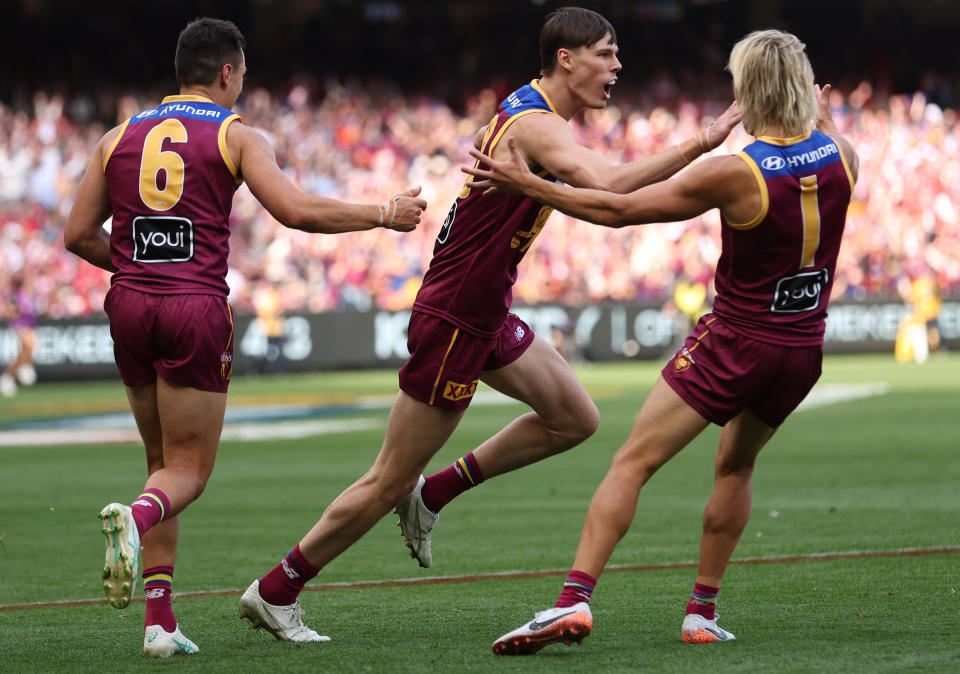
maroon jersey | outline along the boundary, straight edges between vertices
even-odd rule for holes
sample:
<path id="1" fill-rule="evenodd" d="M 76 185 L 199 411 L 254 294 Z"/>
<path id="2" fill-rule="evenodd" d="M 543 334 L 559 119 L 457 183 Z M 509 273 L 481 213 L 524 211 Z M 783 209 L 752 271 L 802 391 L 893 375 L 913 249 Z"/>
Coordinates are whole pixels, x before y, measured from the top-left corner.
<path id="1" fill-rule="evenodd" d="M 472 189 L 470 177 L 450 210 L 437 238 L 432 259 L 414 304 L 414 309 L 441 318 L 479 337 L 491 338 L 497 335 L 512 303 L 512 289 L 517 277 L 517 266 L 553 210 L 526 196 L 503 194 L 482 195 L 482 190 Z M 500 105 L 497 115 L 491 120 L 480 151 L 490 157 L 507 128 L 519 117 L 529 114 L 556 113 L 552 105 L 535 80 L 511 94 Z M 540 171 L 541 176 L 552 179 L 545 171 Z"/>
<path id="2" fill-rule="evenodd" d="M 126 121 L 104 160 L 104 169 L 112 206 L 111 260 L 117 268 L 111 283 L 151 293 L 164 294 L 196 293 L 228 296 L 228 287 L 225 280 L 229 247 L 229 218 L 233 195 L 241 181 L 226 148 L 226 131 L 229 124 L 240 117 L 200 96 L 168 96 L 158 108 L 141 111 Z"/>
<path id="3" fill-rule="evenodd" d="M 830 294 L 848 206 L 853 191 L 853 177 L 836 142 L 816 129 L 810 134 L 790 139 L 760 137 L 739 154 L 755 174 L 762 197 L 762 211 L 749 223 L 735 224 L 722 217 L 722 250 L 715 277 L 716 294 L 713 309 L 736 332 L 761 341 L 790 346 L 822 345 L 825 327 L 826 307 Z"/>

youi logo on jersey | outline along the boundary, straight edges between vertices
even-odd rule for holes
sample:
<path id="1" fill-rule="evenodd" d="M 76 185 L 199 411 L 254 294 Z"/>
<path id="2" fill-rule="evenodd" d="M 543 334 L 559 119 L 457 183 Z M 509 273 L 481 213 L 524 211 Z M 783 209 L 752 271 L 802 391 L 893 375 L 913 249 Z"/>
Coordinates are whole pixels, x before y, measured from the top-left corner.
<path id="1" fill-rule="evenodd" d="M 143 216 L 133 219 L 132 230 L 134 246 L 133 260 L 147 263 L 170 262 L 182 262 L 192 260 L 194 251 L 194 234 L 192 221 L 188 218 L 169 216 Z"/>
<path id="2" fill-rule="evenodd" d="M 826 269 L 814 270 L 816 271 L 803 272 L 780 279 L 777 283 L 771 308 L 772 313 L 795 313 L 813 310 L 819 306 L 822 291 L 828 280 L 829 273 Z"/>

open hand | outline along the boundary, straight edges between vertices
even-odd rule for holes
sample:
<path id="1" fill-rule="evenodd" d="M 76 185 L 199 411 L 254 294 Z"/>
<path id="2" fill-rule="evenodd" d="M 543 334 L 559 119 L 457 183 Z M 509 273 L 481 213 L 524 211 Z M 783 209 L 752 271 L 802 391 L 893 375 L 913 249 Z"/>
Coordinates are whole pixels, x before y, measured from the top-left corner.
<path id="1" fill-rule="evenodd" d="M 831 90 L 831 84 L 825 84 L 822 88 L 815 83 L 814 88 L 817 98 L 818 115 L 816 121 L 818 130 L 828 135 L 840 135 L 832 116 L 832 112 L 829 99 Z"/>
<path id="2" fill-rule="evenodd" d="M 710 151 L 717 148 L 727 137 L 732 130 L 741 120 L 742 116 L 737 102 L 735 100 L 720 116 L 711 122 L 702 134 L 704 138 L 705 151 Z"/>
<path id="3" fill-rule="evenodd" d="M 493 192 L 524 193 L 532 181 L 541 180 L 530 171 L 524 159 L 517 148 L 516 139 L 512 137 L 507 140 L 511 158 L 507 161 L 497 161 L 473 148 L 469 154 L 479 161 L 474 167 L 462 167 L 461 171 L 479 179 L 472 181 L 471 187 L 485 188 L 484 194 Z"/>

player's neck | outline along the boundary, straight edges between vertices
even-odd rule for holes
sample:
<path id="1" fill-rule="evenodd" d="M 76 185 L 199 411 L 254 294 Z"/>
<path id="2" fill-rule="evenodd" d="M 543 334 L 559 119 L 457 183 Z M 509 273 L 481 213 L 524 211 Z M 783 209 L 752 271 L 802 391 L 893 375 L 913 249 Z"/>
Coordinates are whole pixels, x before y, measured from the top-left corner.
<path id="1" fill-rule="evenodd" d="M 230 106 L 225 105 L 223 101 L 218 99 L 216 92 L 209 87 L 191 85 L 182 87 L 179 92 L 181 96 L 195 96 L 205 98 L 220 106 L 229 108 Z"/>
<path id="2" fill-rule="evenodd" d="M 755 131 L 755 137 L 768 137 L 782 139 L 794 137 L 799 134 L 789 133 L 784 129 L 782 125 L 769 125 Z"/>
<path id="3" fill-rule="evenodd" d="M 539 85 L 550 100 L 558 114 L 566 120 L 570 120 L 574 115 L 582 109 L 582 103 L 573 96 L 571 91 L 561 79 L 555 75 L 547 75 L 539 78 Z"/>

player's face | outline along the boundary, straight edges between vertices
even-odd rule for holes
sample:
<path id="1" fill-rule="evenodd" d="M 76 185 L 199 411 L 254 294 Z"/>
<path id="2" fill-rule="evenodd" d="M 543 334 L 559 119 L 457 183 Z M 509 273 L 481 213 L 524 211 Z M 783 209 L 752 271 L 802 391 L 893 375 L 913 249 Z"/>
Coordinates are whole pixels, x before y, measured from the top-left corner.
<path id="1" fill-rule="evenodd" d="M 594 108 L 604 108 L 610 98 L 612 88 L 618 79 L 617 75 L 623 67 L 617 57 L 618 49 L 609 32 L 602 39 L 590 46 L 578 48 L 575 53 L 575 66 L 572 74 L 571 85 L 574 91 L 581 99 L 585 107 Z"/>

